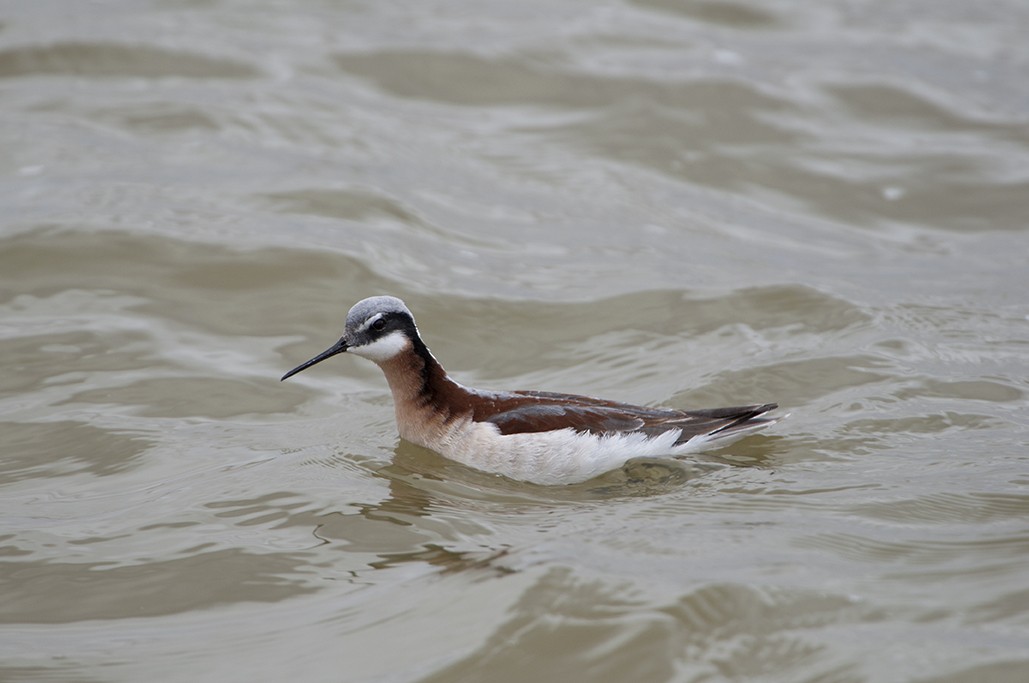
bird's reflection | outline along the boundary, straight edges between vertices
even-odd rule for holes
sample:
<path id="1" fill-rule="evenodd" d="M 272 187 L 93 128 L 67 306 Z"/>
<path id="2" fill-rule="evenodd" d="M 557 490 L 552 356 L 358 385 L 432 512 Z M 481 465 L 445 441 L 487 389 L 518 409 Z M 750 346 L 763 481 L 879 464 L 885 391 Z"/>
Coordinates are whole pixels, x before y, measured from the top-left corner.
<path id="1" fill-rule="evenodd" d="M 487 570 L 503 574 L 513 572 L 511 561 L 516 549 L 498 539 L 512 537 L 499 526 L 514 523 L 523 528 L 535 522 L 550 523 L 562 509 L 581 510 L 582 506 L 613 500 L 666 494 L 678 490 L 715 472 L 742 466 L 759 466 L 768 459 L 769 450 L 752 447 L 736 461 L 727 455 L 684 460 L 641 459 L 583 484 L 564 486 L 540 486 L 510 480 L 471 469 L 417 446 L 400 441 L 387 464 L 374 471 L 374 476 L 386 481 L 388 494 L 375 503 L 354 503 L 355 512 L 325 514 L 314 535 L 348 552 L 369 554 L 368 568 L 383 569 L 414 563 L 428 564 L 446 573 Z"/>

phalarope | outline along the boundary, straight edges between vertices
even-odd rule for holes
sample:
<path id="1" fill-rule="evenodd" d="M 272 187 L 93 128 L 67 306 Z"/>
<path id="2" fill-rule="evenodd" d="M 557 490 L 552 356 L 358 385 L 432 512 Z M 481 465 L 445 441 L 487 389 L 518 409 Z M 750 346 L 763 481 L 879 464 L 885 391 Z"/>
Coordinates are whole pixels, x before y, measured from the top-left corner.
<path id="1" fill-rule="evenodd" d="M 397 425 L 401 438 L 471 467 L 515 479 L 545 485 L 577 483 L 622 466 L 631 458 L 675 456 L 721 446 L 775 423 L 778 418 L 762 417 L 778 405 L 774 403 L 713 409 L 681 410 L 645 407 L 575 395 L 535 391 L 492 392 L 465 387 L 450 378 L 422 341 L 410 310 L 400 299 L 390 296 L 375 296 L 358 301 L 347 314 L 343 335 L 333 346 L 283 375 L 282 380 L 344 351 L 375 361 L 384 372 L 394 400 Z"/>

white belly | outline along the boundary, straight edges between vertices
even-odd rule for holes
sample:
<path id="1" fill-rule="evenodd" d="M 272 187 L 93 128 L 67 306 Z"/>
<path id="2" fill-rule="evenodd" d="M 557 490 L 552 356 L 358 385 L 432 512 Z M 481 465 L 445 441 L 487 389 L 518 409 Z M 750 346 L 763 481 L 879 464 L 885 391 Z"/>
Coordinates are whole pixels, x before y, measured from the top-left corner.
<path id="1" fill-rule="evenodd" d="M 601 436 L 585 433 L 578 433 L 571 429 L 549 432 L 502 435 L 494 424 L 461 420 L 454 423 L 440 434 L 436 443 L 420 443 L 446 457 L 477 469 L 506 476 L 512 479 L 546 485 L 567 484 L 581 482 L 622 466 L 629 459 L 641 457 L 667 457 L 700 450 L 701 445 L 693 440 L 686 444 L 674 445 L 681 431 L 673 430 L 654 438 L 638 433 L 617 434 Z"/>

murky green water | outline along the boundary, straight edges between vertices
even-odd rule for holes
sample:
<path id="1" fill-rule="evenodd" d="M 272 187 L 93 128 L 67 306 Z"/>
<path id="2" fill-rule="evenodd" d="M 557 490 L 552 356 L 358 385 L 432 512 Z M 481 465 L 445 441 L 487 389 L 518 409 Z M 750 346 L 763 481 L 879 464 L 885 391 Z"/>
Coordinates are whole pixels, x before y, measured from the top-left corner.
<path id="1" fill-rule="evenodd" d="M 42 0 L 1 5 L 0 48 L 0 681 L 580 681 L 1019 681 L 1029 680 L 1029 179 L 1028 5 L 1016 2 L 638 2 L 416 3 L 116 0 L 96 3 Z M 487 388 L 539 388 L 684 408 L 777 400 L 792 416 L 770 433 L 682 463 L 641 462 L 582 485 L 548 489 L 489 477 L 397 440 L 387 386 L 372 364 L 344 356 L 282 385 L 277 377 L 335 339 L 350 304 L 377 292 L 404 297 L 436 355 L 462 382 Z"/>

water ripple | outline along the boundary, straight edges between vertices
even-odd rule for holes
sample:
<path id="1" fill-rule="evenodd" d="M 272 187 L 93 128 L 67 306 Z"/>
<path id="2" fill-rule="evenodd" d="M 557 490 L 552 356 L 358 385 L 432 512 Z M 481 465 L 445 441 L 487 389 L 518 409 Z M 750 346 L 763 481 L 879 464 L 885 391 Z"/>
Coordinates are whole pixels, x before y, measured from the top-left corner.
<path id="1" fill-rule="evenodd" d="M 0 78 L 9 78 L 48 75 L 75 76 L 95 78 L 165 78 L 224 79 L 245 79 L 259 77 L 260 71 L 251 65 L 235 60 L 141 44 L 131 45 L 106 43 L 65 42 L 42 46 L 31 45 L 0 50 Z"/>

